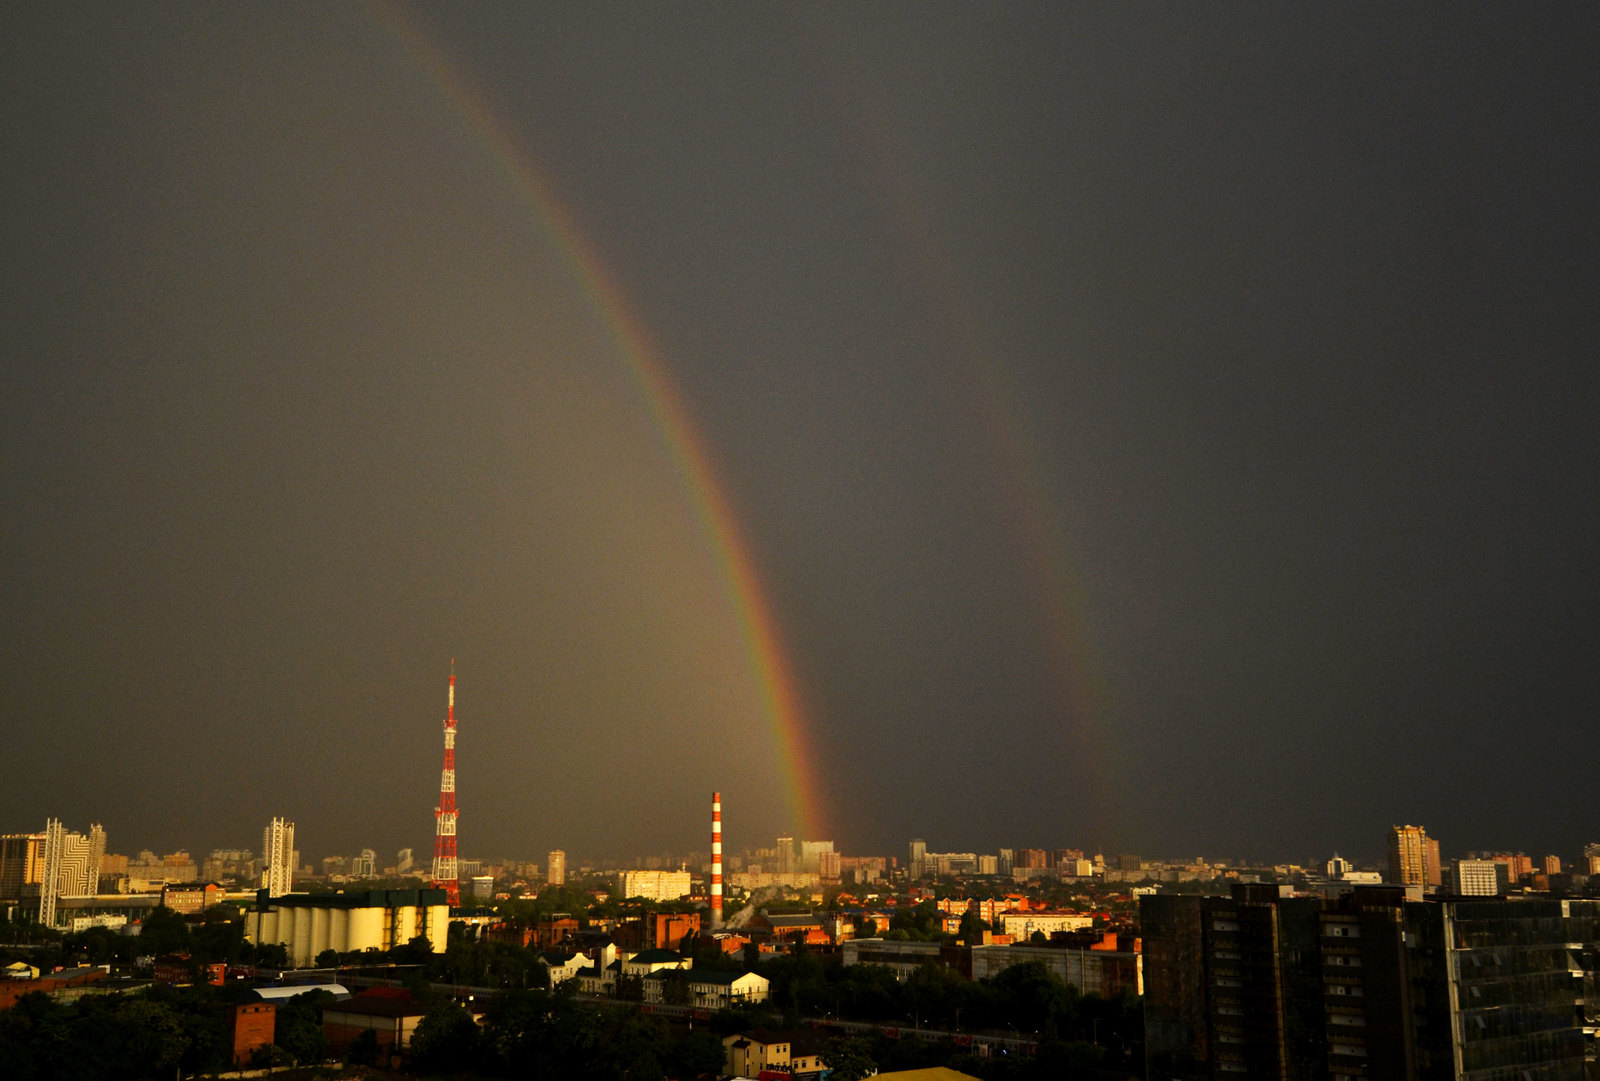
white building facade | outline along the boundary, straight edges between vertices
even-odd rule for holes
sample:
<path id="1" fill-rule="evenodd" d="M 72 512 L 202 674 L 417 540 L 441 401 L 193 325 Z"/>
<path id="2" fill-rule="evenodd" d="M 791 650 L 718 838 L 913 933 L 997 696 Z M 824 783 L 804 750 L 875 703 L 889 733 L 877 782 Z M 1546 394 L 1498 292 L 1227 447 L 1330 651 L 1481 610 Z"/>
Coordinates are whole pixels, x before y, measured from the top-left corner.
<path id="1" fill-rule="evenodd" d="M 291 893 L 294 870 L 294 824 L 282 818 L 273 818 L 263 832 L 261 886 L 266 889 L 270 897 L 278 897 Z"/>

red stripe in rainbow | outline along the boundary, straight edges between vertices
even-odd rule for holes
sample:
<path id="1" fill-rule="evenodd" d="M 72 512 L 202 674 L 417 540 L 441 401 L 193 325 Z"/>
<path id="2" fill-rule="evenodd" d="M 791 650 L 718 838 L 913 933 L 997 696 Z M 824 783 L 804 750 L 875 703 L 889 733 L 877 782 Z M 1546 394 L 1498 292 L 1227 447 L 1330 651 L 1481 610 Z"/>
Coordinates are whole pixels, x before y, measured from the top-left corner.
<path id="1" fill-rule="evenodd" d="M 523 148 L 459 70 L 409 17 L 393 4 L 373 0 L 368 5 L 378 23 L 398 40 L 407 57 L 449 101 L 496 164 L 505 170 L 517 194 L 532 208 L 535 220 L 564 259 L 571 277 L 583 285 L 595 310 L 615 342 L 621 358 L 639 382 L 645 404 L 676 463 L 702 530 L 720 565 L 756 678 L 784 780 L 789 811 L 805 837 L 827 837 L 816 796 L 820 791 L 805 736 L 804 715 L 776 621 L 731 504 L 717 478 L 712 457 L 644 324 L 631 310 L 615 280 Z"/>

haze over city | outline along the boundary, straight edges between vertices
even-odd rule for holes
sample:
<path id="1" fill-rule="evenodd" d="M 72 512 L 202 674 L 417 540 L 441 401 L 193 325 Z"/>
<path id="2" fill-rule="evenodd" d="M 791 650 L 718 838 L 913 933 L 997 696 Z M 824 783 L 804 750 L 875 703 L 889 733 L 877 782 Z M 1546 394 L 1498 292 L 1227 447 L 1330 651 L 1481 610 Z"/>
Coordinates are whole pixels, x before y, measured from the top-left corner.
<path id="1" fill-rule="evenodd" d="M 12 769 L 0 798 L 6 830 L 103 822 L 115 851 L 255 845 L 271 817 L 290 817 L 308 854 L 431 847 L 446 680 L 456 659 L 462 852 L 479 856 L 703 850 L 707 794 L 724 793 L 730 849 L 814 836 L 853 854 L 1030 846 L 1271 859 L 1380 856 L 1389 825 L 1421 821 L 1446 847 L 1574 854 L 1597 834 L 1582 758 L 1597 698 L 1596 209 L 1592 9 L 1316 10 L 950 5 L 538 8 L 372 5 L 10 8 L 0 17 L 4 390 L 0 397 L 0 656 Z"/>

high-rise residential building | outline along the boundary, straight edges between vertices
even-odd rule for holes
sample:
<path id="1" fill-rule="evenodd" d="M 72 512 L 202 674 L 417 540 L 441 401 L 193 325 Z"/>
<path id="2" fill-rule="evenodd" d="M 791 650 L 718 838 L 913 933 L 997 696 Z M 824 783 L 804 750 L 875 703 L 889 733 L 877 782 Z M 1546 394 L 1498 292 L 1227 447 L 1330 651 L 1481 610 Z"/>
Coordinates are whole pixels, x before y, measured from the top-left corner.
<path id="1" fill-rule="evenodd" d="M 1562 863 L 1560 857 L 1556 855 L 1547 855 L 1543 860 L 1543 870 L 1546 875 L 1560 874 L 1562 870 Z"/>
<path id="2" fill-rule="evenodd" d="M 1340 898 L 1296 897 L 1288 887 L 1240 885 L 1230 897 L 1157 895 L 1140 898 L 1145 967 L 1145 1026 L 1148 1081 L 1194 1078 L 1287 1081 L 1583 1081 L 1587 1027 L 1600 937 L 1600 901 L 1532 899 L 1423 900 L 1420 886 L 1358 887 Z"/>
<path id="3" fill-rule="evenodd" d="M 350 861 L 350 874 L 352 878 L 365 879 L 376 877 L 377 873 L 376 854 L 374 849 L 362 849 L 358 855 Z"/>
<path id="4" fill-rule="evenodd" d="M 397 854 L 397 861 L 396 868 L 398 873 L 405 874 L 411 871 L 414 866 L 414 858 L 413 851 L 410 847 L 400 849 Z"/>
<path id="5" fill-rule="evenodd" d="M 273 818 L 263 832 L 262 855 L 262 887 L 268 890 L 268 897 L 280 897 L 291 892 L 295 867 L 294 824 L 282 818 Z"/>
<path id="6" fill-rule="evenodd" d="M 775 850 L 778 873 L 785 874 L 792 873 L 797 870 L 794 839 L 790 837 L 780 837 L 776 839 Z"/>
<path id="7" fill-rule="evenodd" d="M 686 871 L 634 870 L 621 872 L 619 879 L 619 891 L 622 898 L 643 898 L 649 900 L 675 900 L 688 896 L 692 891 L 692 875 Z"/>
<path id="8" fill-rule="evenodd" d="M 59 819 L 49 819 L 46 824 L 39 866 L 40 924 L 55 927 L 56 902 L 59 897 L 91 896 L 98 892 L 100 862 L 105 850 L 105 832 L 99 824 L 92 824 L 88 835 L 66 830 Z"/>
<path id="9" fill-rule="evenodd" d="M 1453 867 L 1452 888 L 1454 893 L 1464 896 L 1495 896 L 1500 893 L 1502 874 L 1500 866 L 1496 861 L 1476 859 L 1456 860 Z"/>
<path id="10" fill-rule="evenodd" d="M 821 854 L 834 852 L 834 841 L 816 841 L 802 840 L 800 845 L 801 853 L 799 871 L 819 871 Z"/>
<path id="11" fill-rule="evenodd" d="M 1388 849 L 1390 881 L 1399 885 L 1431 886 L 1437 888 L 1442 880 L 1437 864 L 1439 848 L 1436 841 L 1430 841 L 1423 827 L 1410 825 L 1392 827 L 1388 836 Z"/>
<path id="12" fill-rule="evenodd" d="M 0 899 L 16 900 L 21 898 L 24 886 L 38 884 L 41 879 L 43 852 L 45 833 L 0 834 Z"/>
<path id="13" fill-rule="evenodd" d="M 1518 883 L 1524 876 L 1533 874 L 1533 860 L 1524 853 L 1501 853 L 1486 854 L 1482 857 L 1503 865 L 1507 881 L 1511 883 Z"/>
<path id="14" fill-rule="evenodd" d="M 922 839 L 913 839 L 909 844 L 908 872 L 910 879 L 915 880 L 924 877 L 927 873 L 927 849 L 926 842 Z"/>
<path id="15" fill-rule="evenodd" d="M 548 867 L 546 879 L 548 884 L 554 886 L 561 886 L 565 884 L 566 877 L 565 872 L 565 862 L 566 858 L 564 850 L 551 850 L 547 856 Z"/>
<path id="16" fill-rule="evenodd" d="M 1425 849 L 1424 871 L 1427 886 L 1434 889 L 1442 888 L 1443 883 L 1443 866 L 1441 855 L 1440 845 L 1437 839 L 1429 837 L 1425 839 Z"/>

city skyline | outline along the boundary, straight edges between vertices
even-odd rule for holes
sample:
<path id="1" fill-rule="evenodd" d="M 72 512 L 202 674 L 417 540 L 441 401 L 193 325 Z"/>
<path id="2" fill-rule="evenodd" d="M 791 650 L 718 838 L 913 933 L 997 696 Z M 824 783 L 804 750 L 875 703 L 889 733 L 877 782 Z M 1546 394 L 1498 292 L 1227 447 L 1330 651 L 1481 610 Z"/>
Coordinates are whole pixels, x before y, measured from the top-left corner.
<path id="1" fill-rule="evenodd" d="M 702 848 L 705 792 L 724 793 L 730 850 L 755 837 L 830 837 L 846 852 L 897 853 L 913 835 L 958 852 L 1000 837 L 1091 843 L 1107 853 L 1224 852 L 1263 859 L 1373 852 L 1395 823 L 1422 823 L 1447 846 L 1573 854 L 1600 830 L 1580 784 L 1560 774 L 1600 698 L 1593 369 L 1597 157 L 1587 8 L 1494 12 L 993 8 L 506 10 L 434 4 L 137 10 L 94 3 L 0 14 L 0 131 L 13 165 L 0 178 L 7 391 L 0 399 L 0 653 L 17 775 L 0 796 L 0 822 L 24 830 L 55 816 L 151 847 L 244 845 L 280 816 L 313 848 L 433 851 L 443 679 L 457 657 L 461 852 Z"/>

